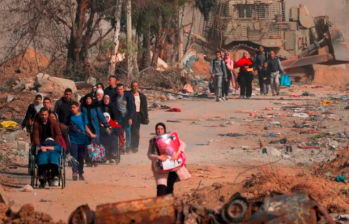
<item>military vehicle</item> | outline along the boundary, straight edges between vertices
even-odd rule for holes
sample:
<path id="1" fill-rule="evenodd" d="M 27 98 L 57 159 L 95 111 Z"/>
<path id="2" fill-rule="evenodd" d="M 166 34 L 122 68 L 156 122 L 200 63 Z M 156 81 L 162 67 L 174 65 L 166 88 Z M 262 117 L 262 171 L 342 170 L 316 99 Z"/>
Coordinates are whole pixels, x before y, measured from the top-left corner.
<path id="1" fill-rule="evenodd" d="M 312 80 L 314 76 L 313 64 L 323 64 L 327 65 L 344 64 L 349 63 L 349 49 L 339 28 L 333 25 L 329 20 L 328 16 L 313 17 L 309 13 L 305 5 L 301 5 L 298 7 L 291 7 L 289 11 L 288 21 L 286 21 L 286 4 L 284 0 L 218 0 L 215 6 L 204 25 L 204 42 L 208 43 L 216 48 L 231 52 L 235 60 L 242 56 L 242 51 L 248 51 L 253 58 L 261 44 L 268 51 L 273 50 L 282 61 L 283 65 L 290 77 L 303 76 L 307 74 L 308 80 Z"/>

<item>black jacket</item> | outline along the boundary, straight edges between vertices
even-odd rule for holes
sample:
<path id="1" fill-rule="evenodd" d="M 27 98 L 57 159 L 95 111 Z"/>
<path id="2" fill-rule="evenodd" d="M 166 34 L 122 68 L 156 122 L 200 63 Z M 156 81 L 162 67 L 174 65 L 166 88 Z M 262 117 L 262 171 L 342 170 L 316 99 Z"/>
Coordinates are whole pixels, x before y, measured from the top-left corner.
<path id="1" fill-rule="evenodd" d="M 240 78 L 243 77 L 248 78 L 251 82 L 253 79 L 253 73 L 251 72 L 246 71 L 244 67 L 240 67 L 240 69 L 238 77 L 238 81 L 240 84 Z M 253 60 L 250 58 L 249 58 L 252 63 L 253 64 L 249 66 L 249 68 L 253 68 L 254 67 Z"/>
<path id="2" fill-rule="evenodd" d="M 21 124 L 22 128 L 26 126 L 26 122 L 31 119 L 32 121 L 33 123 L 35 119 L 36 121 L 36 117 L 39 115 L 39 111 L 36 111 L 35 106 L 34 108 L 34 104 L 30 104 L 28 107 L 25 117 Z"/>
<path id="3" fill-rule="evenodd" d="M 148 113 L 147 99 L 145 95 L 143 93 L 139 92 L 140 100 L 140 108 L 141 120 L 141 124 L 148 124 L 148 123 L 147 119 L 149 118 Z M 134 114 L 133 119 L 136 119 L 136 105 L 134 106 L 135 110 L 134 108 Z M 131 94 L 133 95 L 132 92 Z"/>
<path id="4" fill-rule="evenodd" d="M 104 93 L 105 95 L 109 95 L 110 96 L 110 100 L 112 100 L 114 102 L 116 98 L 117 92 L 117 88 L 112 88 L 111 86 L 107 86 L 109 87 L 105 88 Z"/>
<path id="5" fill-rule="evenodd" d="M 270 84 L 271 76 L 271 72 L 269 68 L 266 69 L 266 71 L 263 67 L 262 70 L 260 72 L 262 79 L 263 77 L 263 82 L 267 84 Z M 264 78 L 267 78 L 267 80 L 264 80 Z"/>

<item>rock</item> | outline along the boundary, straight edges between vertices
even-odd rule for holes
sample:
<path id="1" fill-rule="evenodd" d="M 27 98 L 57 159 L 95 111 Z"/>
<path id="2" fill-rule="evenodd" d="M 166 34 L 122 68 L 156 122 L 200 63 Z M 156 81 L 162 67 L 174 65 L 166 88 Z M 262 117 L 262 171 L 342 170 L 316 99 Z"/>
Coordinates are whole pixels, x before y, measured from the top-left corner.
<path id="1" fill-rule="evenodd" d="M 30 146 L 31 145 L 27 142 L 23 141 L 17 141 L 17 151 L 20 151 L 29 152 Z"/>
<path id="2" fill-rule="evenodd" d="M 22 188 L 19 190 L 22 192 L 31 192 L 35 189 L 31 188 L 33 187 L 28 184 L 26 185 Z"/>
<path id="3" fill-rule="evenodd" d="M 4 203 L 4 204 L 8 205 L 9 203 L 7 196 L 1 184 L 0 185 L 0 203 Z"/>
<path id="4" fill-rule="evenodd" d="M 167 100 L 167 97 L 164 95 L 162 95 L 160 96 L 161 100 Z"/>
<path id="5" fill-rule="evenodd" d="M 291 116 L 296 117 L 303 118 L 307 118 L 310 116 L 308 114 L 304 113 L 295 113 Z"/>
<path id="6" fill-rule="evenodd" d="M 7 96 L 6 100 L 8 103 L 11 102 L 16 99 L 16 96 L 10 94 L 8 95 Z"/>
<path id="7" fill-rule="evenodd" d="M 154 98 L 150 96 L 148 97 L 147 98 L 148 101 L 153 101 L 154 99 Z"/>
<path id="8" fill-rule="evenodd" d="M 49 80 L 52 81 L 60 86 L 61 86 L 65 89 L 64 90 L 67 88 L 68 88 L 72 89 L 73 93 L 77 92 L 77 89 L 75 84 L 74 81 L 67 79 L 60 78 L 56 77 L 49 77 Z"/>
<path id="9" fill-rule="evenodd" d="M 13 141 L 14 141 L 21 132 L 21 130 L 17 130 L 17 131 L 7 133 L 0 136 L 0 139 L 3 140 L 8 141 L 6 142 Z"/>
<path id="10" fill-rule="evenodd" d="M 1 119 L 6 120 L 12 120 L 12 112 L 8 111 L 7 111 L 1 115 Z"/>
<path id="11" fill-rule="evenodd" d="M 89 77 L 86 82 L 92 85 L 92 86 L 96 85 L 97 82 L 96 78 L 92 77 Z"/>
<path id="12" fill-rule="evenodd" d="M 176 98 L 171 95 L 168 95 L 168 100 L 176 100 Z"/>
<path id="13" fill-rule="evenodd" d="M 276 148 L 267 146 L 268 147 L 266 147 L 262 149 L 262 153 L 274 156 L 278 157 L 276 156 L 281 156 L 282 153 L 278 150 Z"/>
<path id="14" fill-rule="evenodd" d="M 155 93 L 154 98 L 157 99 L 161 98 L 161 95 L 160 94 L 156 94 Z"/>

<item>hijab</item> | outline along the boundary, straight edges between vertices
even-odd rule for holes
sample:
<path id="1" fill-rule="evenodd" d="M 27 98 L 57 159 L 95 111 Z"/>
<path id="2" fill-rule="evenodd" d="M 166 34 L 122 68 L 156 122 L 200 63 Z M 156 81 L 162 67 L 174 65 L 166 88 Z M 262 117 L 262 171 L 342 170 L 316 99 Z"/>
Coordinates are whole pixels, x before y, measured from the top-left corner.
<path id="1" fill-rule="evenodd" d="M 35 96 L 33 103 L 34 107 L 37 113 L 38 112 L 39 112 L 42 107 L 43 109 L 43 95 L 41 93 L 37 93 Z M 37 97 L 41 96 L 39 97 L 41 97 L 41 101 L 38 105 L 36 101 Z"/>
<path id="2" fill-rule="evenodd" d="M 250 56 L 249 52 L 245 51 L 244 50 L 243 55 L 246 53 L 247 53 L 247 58 L 250 58 Z M 245 57 L 241 57 L 243 58 Z"/>
<path id="3" fill-rule="evenodd" d="M 164 130 L 164 133 L 166 133 L 166 127 L 164 123 L 157 123 L 155 127 L 155 132 L 157 135 L 157 130 L 158 126 L 162 126 Z"/>

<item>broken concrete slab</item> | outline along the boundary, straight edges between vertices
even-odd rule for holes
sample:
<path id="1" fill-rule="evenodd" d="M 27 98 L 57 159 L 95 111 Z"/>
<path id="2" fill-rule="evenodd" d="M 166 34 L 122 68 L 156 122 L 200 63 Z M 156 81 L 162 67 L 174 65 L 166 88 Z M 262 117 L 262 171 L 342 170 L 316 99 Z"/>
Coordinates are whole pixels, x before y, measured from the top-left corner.
<path id="1" fill-rule="evenodd" d="M 281 156 L 282 153 L 277 149 L 276 148 L 267 146 L 268 147 L 264 147 L 262 150 L 262 153 L 265 154 L 267 154 L 273 156 Z"/>
<path id="2" fill-rule="evenodd" d="M 89 77 L 86 82 L 87 83 L 91 84 L 92 86 L 96 85 L 97 81 L 96 78 L 92 77 Z"/>
<path id="3" fill-rule="evenodd" d="M 11 102 L 16 99 L 16 96 L 12 95 L 13 94 L 9 94 L 9 96 L 8 94 L 6 100 L 8 103 Z"/>

